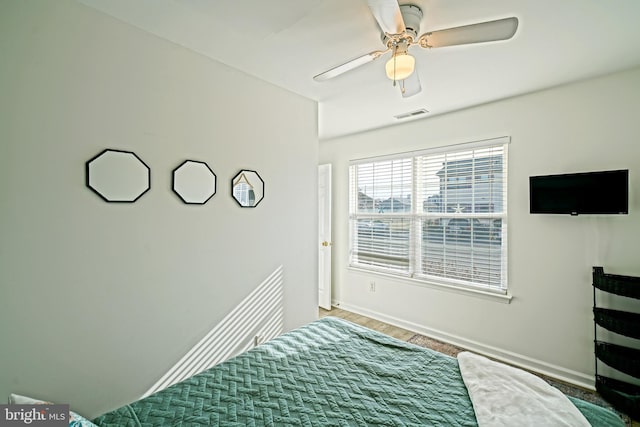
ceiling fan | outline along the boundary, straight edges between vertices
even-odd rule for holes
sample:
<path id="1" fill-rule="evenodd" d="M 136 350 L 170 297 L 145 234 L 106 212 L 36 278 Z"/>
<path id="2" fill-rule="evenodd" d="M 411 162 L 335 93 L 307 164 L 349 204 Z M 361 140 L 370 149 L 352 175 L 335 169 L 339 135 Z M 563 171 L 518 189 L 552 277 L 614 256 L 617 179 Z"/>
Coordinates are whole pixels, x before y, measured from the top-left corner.
<path id="1" fill-rule="evenodd" d="M 392 52 L 392 56 L 387 62 L 385 68 L 387 77 L 392 80 L 394 85 L 399 82 L 402 96 L 406 98 L 421 92 L 421 86 L 418 74 L 415 70 L 415 58 L 408 53 L 408 49 L 412 46 L 417 45 L 422 48 L 434 48 L 511 39 L 516 32 L 518 25 L 518 18 L 512 17 L 428 32 L 418 36 L 420 23 L 424 14 L 418 6 L 411 4 L 398 5 L 397 0 L 367 0 L 370 9 L 382 32 L 381 36 L 382 42 L 386 49 L 373 51 L 330 69 L 313 77 L 315 81 L 322 82 L 335 77 L 379 58 L 388 52 Z"/>

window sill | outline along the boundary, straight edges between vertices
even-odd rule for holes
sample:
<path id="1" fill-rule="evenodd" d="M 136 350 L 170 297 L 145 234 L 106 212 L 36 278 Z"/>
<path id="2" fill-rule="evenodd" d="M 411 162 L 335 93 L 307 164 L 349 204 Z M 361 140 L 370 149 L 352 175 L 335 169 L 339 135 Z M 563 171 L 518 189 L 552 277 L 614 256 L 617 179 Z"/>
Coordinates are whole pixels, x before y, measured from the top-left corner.
<path id="1" fill-rule="evenodd" d="M 388 273 L 351 266 L 347 269 L 354 272 L 370 275 L 381 276 L 393 280 L 407 283 L 411 285 L 446 291 L 463 295 L 471 296 L 502 303 L 509 304 L 513 298 L 508 292 L 504 294 L 497 292 L 488 291 L 471 287 L 456 286 L 454 285 L 421 279 L 416 279 L 409 277 L 405 277 Z"/>

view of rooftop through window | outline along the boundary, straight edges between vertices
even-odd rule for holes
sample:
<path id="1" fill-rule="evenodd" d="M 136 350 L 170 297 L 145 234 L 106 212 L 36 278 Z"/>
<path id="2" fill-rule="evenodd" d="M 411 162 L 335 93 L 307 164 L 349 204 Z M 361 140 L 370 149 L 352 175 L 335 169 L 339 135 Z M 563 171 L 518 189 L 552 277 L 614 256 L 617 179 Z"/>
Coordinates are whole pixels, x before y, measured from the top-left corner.
<path id="1" fill-rule="evenodd" d="M 411 211 L 412 179 L 414 167 L 419 170 L 421 177 L 419 197 L 424 203 L 416 206 L 418 212 L 454 212 L 461 209 L 466 213 L 472 213 L 502 211 L 503 195 L 498 189 L 503 179 L 502 172 L 503 151 L 490 148 L 482 150 L 470 150 L 449 155 L 445 154 L 388 160 L 359 165 L 357 180 L 359 196 L 359 211 L 382 212 Z"/>

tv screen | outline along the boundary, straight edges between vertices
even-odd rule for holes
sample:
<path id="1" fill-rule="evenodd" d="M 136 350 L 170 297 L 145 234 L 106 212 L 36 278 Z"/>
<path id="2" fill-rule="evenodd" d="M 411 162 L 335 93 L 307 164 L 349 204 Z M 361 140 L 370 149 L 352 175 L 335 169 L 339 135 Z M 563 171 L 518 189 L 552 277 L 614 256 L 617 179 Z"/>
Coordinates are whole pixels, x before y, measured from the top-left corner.
<path id="1" fill-rule="evenodd" d="M 568 214 L 572 215 L 585 214 L 628 214 L 628 170 L 614 170 L 608 171 L 540 176 L 533 176 L 529 178 L 530 190 L 530 213 L 541 214 Z"/>

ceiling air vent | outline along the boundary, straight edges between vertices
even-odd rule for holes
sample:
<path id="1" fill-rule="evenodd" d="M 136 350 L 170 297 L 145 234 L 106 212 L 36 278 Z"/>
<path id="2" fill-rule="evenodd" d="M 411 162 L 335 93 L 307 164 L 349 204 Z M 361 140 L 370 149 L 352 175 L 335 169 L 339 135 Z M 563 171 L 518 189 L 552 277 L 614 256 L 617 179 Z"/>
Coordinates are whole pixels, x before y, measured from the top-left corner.
<path id="1" fill-rule="evenodd" d="M 415 117 L 429 113 L 428 112 L 428 110 L 424 109 L 421 109 L 410 112 L 401 114 L 394 116 L 397 120 L 402 120 Z"/>

